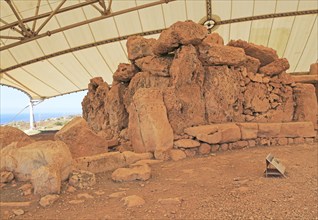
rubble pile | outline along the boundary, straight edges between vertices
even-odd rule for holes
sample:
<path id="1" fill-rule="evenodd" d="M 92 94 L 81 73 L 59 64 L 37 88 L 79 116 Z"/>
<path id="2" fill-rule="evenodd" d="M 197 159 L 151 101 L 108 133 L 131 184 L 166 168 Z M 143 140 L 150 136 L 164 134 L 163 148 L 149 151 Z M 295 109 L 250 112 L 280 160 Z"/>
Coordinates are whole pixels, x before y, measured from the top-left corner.
<path id="1" fill-rule="evenodd" d="M 89 85 L 88 93 L 82 102 L 84 118 L 95 132 L 103 132 L 108 139 L 118 139 L 125 144 L 129 143 L 135 152 L 154 152 L 157 159 L 166 159 L 168 150 L 173 149 L 173 142 L 184 137 L 190 139 L 194 138 L 186 134 L 185 129 L 195 126 L 236 122 L 266 123 L 275 122 L 311 121 L 316 126 L 316 112 L 311 110 L 318 108 L 313 86 L 309 84 L 304 85 L 295 83 L 289 74 L 285 72 L 289 67 L 288 59 L 279 58 L 275 50 L 240 40 L 232 41 L 224 46 L 222 37 L 215 33 L 209 34 L 204 27 L 191 21 L 176 23 L 166 30 L 162 32 L 158 40 L 145 38 L 138 36 L 130 37 L 127 42 L 128 57 L 132 63 L 119 65 L 113 77 L 114 80 L 111 87 L 99 77 L 92 79 Z M 128 132 L 128 138 L 123 138 L 122 134 Z M 201 139 L 197 138 L 202 142 L 210 143 Z M 233 133 L 229 132 L 228 137 Z"/>

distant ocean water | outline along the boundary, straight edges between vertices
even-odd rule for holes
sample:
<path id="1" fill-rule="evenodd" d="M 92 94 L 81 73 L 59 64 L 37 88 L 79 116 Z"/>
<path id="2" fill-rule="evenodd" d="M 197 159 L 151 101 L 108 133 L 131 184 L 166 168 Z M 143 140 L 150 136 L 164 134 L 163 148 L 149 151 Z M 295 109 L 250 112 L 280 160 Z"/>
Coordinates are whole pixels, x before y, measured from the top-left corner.
<path id="1" fill-rule="evenodd" d="M 13 122 L 22 121 L 29 122 L 29 113 L 22 113 L 18 115 L 14 114 L 0 114 L 0 124 L 3 125 Z M 46 120 L 46 119 L 57 118 L 65 116 L 75 115 L 79 115 L 82 113 L 36 113 L 34 114 L 35 120 L 36 122 Z"/>

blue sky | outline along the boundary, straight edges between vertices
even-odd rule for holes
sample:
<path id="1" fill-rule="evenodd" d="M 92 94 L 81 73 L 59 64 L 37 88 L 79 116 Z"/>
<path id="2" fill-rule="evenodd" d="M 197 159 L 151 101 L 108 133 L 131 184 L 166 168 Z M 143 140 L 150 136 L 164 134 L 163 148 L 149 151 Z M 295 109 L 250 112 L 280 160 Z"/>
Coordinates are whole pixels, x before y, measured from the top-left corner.
<path id="1" fill-rule="evenodd" d="M 57 97 L 45 100 L 41 103 L 34 107 L 34 113 L 74 113 L 81 114 L 82 111 L 81 104 L 82 101 L 87 92 L 87 91 L 80 92 L 71 94 Z M 24 108 L 29 105 L 29 97 L 25 94 L 18 90 L 4 86 L 0 86 L 0 110 L 1 114 L 16 114 L 20 112 Z M 28 113 L 30 109 L 26 108 L 23 112 Z"/>

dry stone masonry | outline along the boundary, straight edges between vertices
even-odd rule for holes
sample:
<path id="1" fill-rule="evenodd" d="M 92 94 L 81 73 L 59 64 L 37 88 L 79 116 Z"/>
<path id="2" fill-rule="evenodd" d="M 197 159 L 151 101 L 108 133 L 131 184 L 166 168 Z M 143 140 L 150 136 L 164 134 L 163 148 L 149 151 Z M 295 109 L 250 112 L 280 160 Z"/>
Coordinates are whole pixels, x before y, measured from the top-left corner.
<path id="1" fill-rule="evenodd" d="M 316 136 L 314 128 L 317 128 L 317 102 L 314 85 L 308 84 L 296 84 L 291 76 L 285 72 L 289 67 L 288 59 L 279 58 L 275 50 L 241 40 L 232 40 L 225 46 L 222 37 L 215 33 L 209 34 L 204 27 L 191 21 L 176 23 L 166 30 L 162 32 L 158 40 L 145 38 L 138 36 L 130 37 L 127 42 L 127 48 L 130 64 L 119 64 L 118 68 L 113 77 L 114 81 L 111 87 L 99 77 L 92 79 L 89 85 L 89 92 L 82 102 L 83 108 L 83 116 L 90 126 L 95 132 L 104 133 L 107 139 L 117 139 L 120 143 L 128 145 L 136 152 L 153 152 L 156 159 L 181 158 L 185 155 L 194 155 L 198 152 L 207 153 L 212 151 L 268 144 L 279 144 L 295 142 L 309 141 Z M 183 154 L 176 150 L 171 151 L 174 147 L 183 150 Z M 121 134 L 126 133 L 125 139 Z"/>

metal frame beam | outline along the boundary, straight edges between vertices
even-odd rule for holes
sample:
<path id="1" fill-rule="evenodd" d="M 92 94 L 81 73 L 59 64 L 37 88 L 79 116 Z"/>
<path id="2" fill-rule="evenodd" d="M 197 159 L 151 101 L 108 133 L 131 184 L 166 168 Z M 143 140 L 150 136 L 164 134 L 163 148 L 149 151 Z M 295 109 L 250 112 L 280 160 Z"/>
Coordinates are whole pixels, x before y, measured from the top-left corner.
<path id="1" fill-rule="evenodd" d="M 37 6 L 36 7 L 35 16 L 38 16 L 40 6 L 41 0 L 38 0 Z M 34 20 L 33 23 L 32 27 L 32 31 L 35 32 L 35 29 L 37 20 Z"/>
<path id="2" fill-rule="evenodd" d="M 26 38 L 18 42 L 13 43 L 0 47 L 0 51 L 2 51 L 22 44 L 41 38 L 48 36 L 70 29 L 77 27 L 94 22 L 105 19 L 107 18 L 116 16 L 141 9 L 150 7 L 169 2 L 175 1 L 177 0 L 160 0 L 155 2 L 154 2 L 134 7 L 115 12 L 114 12 L 94 18 L 83 21 L 69 25 L 51 31 Z"/>

